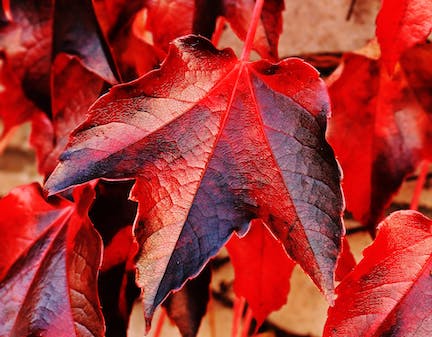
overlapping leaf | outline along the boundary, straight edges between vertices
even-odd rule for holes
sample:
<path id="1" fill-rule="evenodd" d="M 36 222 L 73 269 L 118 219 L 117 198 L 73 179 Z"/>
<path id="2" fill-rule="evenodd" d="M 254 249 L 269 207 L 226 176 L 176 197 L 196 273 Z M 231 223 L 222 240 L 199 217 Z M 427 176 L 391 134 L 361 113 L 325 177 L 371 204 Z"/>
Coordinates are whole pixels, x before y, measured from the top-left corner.
<path id="1" fill-rule="evenodd" d="M 146 39 L 148 33 L 145 29 L 144 0 L 136 1 L 118 0 L 114 1 L 102 0 L 92 0 L 98 20 L 114 56 L 114 60 L 120 72 L 123 81 L 133 80 L 153 69 L 158 67 L 165 56 L 164 52 L 149 43 Z M 161 17 L 160 22 L 162 25 Z"/>
<path id="2" fill-rule="evenodd" d="M 2 0 L 1 2 L 0 0 L 0 26 L 7 25 L 8 21 L 9 21 L 8 19 L 7 8 L 6 10 L 5 5 Z"/>
<path id="3" fill-rule="evenodd" d="M 34 184 L 16 188 L 0 201 L 0 241 L 2 245 L 0 268 L 0 330 L 0 336 L 87 336 L 95 337 L 104 335 L 104 325 L 97 294 L 97 276 L 101 255 L 101 241 L 91 224 L 86 214 L 93 195 L 92 191 L 86 188 L 74 192 L 75 204 L 58 198 L 53 198 L 51 202 L 45 201 L 40 185 Z"/>
<path id="4" fill-rule="evenodd" d="M 54 16 L 53 45 L 53 51 L 55 55 L 61 52 L 76 55 L 85 67 L 96 74 L 107 82 L 112 84 L 117 83 L 116 75 L 113 73 L 114 65 L 109 51 L 102 36 L 96 19 L 91 0 L 77 0 L 72 2 L 67 0 L 55 0 Z"/>
<path id="5" fill-rule="evenodd" d="M 150 318 L 155 308 L 171 290 L 179 288 L 186 280 L 199 272 L 210 257 L 217 253 L 234 231 L 246 231 L 250 220 L 261 218 L 282 243 L 290 256 L 300 264 L 331 300 L 333 291 L 334 267 L 339 250 L 342 233 L 341 215 L 343 204 L 339 182 L 340 174 L 331 149 L 324 138 L 329 104 L 325 86 L 314 69 L 298 59 L 289 59 L 275 65 L 265 62 L 249 63 L 237 60 L 230 50 L 218 51 L 205 39 L 193 35 L 175 41 L 166 60 L 160 70 L 151 72 L 137 81 L 115 87 L 92 107 L 90 117 L 75 133 L 58 166 L 45 185 L 52 193 L 100 177 L 113 179 L 138 178 L 132 194 L 140 203 L 135 232 L 140 248 L 137 263 L 137 282 L 144 290 L 145 315 Z"/>
<path id="6" fill-rule="evenodd" d="M 37 0 L 30 3 L 11 1 L 10 8 L 13 20 L 3 24 L 0 29 L 0 115 L 5 127 L 2 135 L 7 134 L 13 127 L 26 121 L 41 110 L 49 112 L 49 72 L 51 52 L 51 41 L 53 20 L 52 16 L 53 6 L 51 0 Z"/>
<path id="7" fill-rule="evenodd" d="M 61 1 L 41 0 L 26 2 L 12 0 L 10 6 L 13 21 L 7 22 L 0 27 L 0 116 L 5 126 L 3 135 L 15 126 L 33 118 L 44 118 L 43 113 L 48 117 L 51 115 L 50 84 L 51 59 L 53 55 L 64 52 L 78 56 L 86 67 L 93 71 L 110 83 L 115 83 L 116 79 L 111 69 L 109 53 L 105 50 L 104 43 L 98 31 L 98 27 L 92 10 L 91 3 L 87 0 L 79 0 L 72 3 Z"/>
<path id="8" fill-rule="evenodd" d="M 33 120 L 33 129 L 31 137 L 31 142 L 37 150 L 39 169 L 40 173 L 47 176 L 51 173 L 58 163 L 57 159 L 65 147 L 68 141 L 70 133 L 86 119 L 88 109 L 99 96 L 105 83 L 103 79 L 83 66 L 77 57 L 61 53 L 57 56 L 53 63 L 51 71 L 52 111 L 52 118 L 50 119 L 46 116 L 39 116 Z"/>
<path id="9" fill-rule="evenodd" d="M 328 136 L 344 171 L 344 190 L 348 209 L 353 213 L 354 217 L 369 225 L 373 228 L 381 218 L 393 195 L 399 188 L 405 176 L 413 172 L 422 159 L 431 159 L 432 140 L 430 136 L 432 131 L 430 95 L 432 72 L 429 60 L 432 55 L 432 49 L 429 44 L 408 50 L 401 58 L 401 66 L 396 69 L 393 75 L 389 76 L 386 70 L 380 66 L 380 62 L 362 55 L 348 54 L 344 56 L 342 73 L 338 79 L 330 85 L 329 90 L 332 101 L 333 116 L 329 124 Z"/>
<path id="10" fill-rule="evenodd" d="M 364 258 L 359 264 L 342 282 L 336 289 L 338 296 L 334 307 L 329 308 L 329 315 L 324 332 L 324 336 L 344 336 L 357 337 L 370 336 L 397 336 L 410 337 L 429 336 L 432 331 L 432 317 L 431 313 L 432 303 L 432 221 L 417 212 L 411 211 L 400 211 L 389 216 L 379 227 L 378 235 L 372 245 L 364 251 Z"/>
<path id="11" fill-rule="evenodd" d="M 148 12 L 148 29 L 152 32 L 155 44 L 167 50 L 170 42 L 176 38 L 191 33 L 202 35 L 210 39 L 215 29 L 216 20 L 219 16 L 223 16 L 230 24 L 233 30 L 241 40 L 245 40 L 248 29 L 250 25 L 255 2 L 254 0 L 198 0 L 200 1 L 187 0 L 175 1 L 171 0 L 165 1 L 147 0 L 146 5 Z M 254 41 L 254 49 L 264 58 L 274 60 L 278 60 L 278 46 L 279 36 L 282 30 L 282 12 L 284 9 L 284 1 L 280 0 L 266 0 L 264 4 Z M 182 16 L 182 20 L 177 19 Z"/>
<path id="12" fill-rule="evenodd" d="M 336 281 L 340 281 L 356 266 L 356 262 L 354 256 L 351 251 L 349 243 L 346 237 L 343 238 L 341 249 L 341 252 L 337 261 L 337 267 L 335 273 Z"/>
<path id="13" fill-rule="evenodd" d="M 207 305 L 210 298 L 210 292 L 211 270 L 208 265 L 197 277 L 186 282 L 182 289 L 169 295 L 162 305 L 166 310 L 169 318 L 175 323 L 183 337 L 194 337 L 197 335 L 202 319 L 206 313 L 207 309 Z"/>
<path id="14" fill-rule="evenodd" d="M 99 296 L 106 324 L 106 337 L 126 337 L 130 314 L 134 303 L 140 293 L 139 289 L 135 283 L 135 268 L 133 259 L 137 249 L 133 239 L 132 224 L 136 214 L 137 204 L 127 199 L 133 182 L 113 182 L 99 181 L 96 187 L 96 199 L 89 212 L 89 216 L 98 232 L 101 236 L 104 243 L 104 249 L 103 260 L 98 281 Z"/>
<path id="15" fill-rule="evenodd" d="M 382 6 L 377 18 L 376 27 L 376 35 L 380 44 L 383 61 L 388 72 L 391 74 L 401 55 L 407 50 L 417 44 L 425 42 L 432 30 L 432 2 L 423 0 L 382 0 Z"/>
<path id="16" fill-rule="evenodd" d="M 279 37 L 282 31 L 282 11 L 285 9 L 283 0 L 266 0 L 262 9 L 261 18 L 254 41 L 254 49 L 264 58 L 272 60 L 278 60 L 278 47 Z M 254 0 L 242 0 L 238 1 L 228 0 L 223 0 L 223 16 L 226 17 L 234 31 L 243 41 L 246 37 L 255 2 Z"/>
<path id="17" fill-rule="evenodd" d="M 250 307 L 257 322 L 259 327 L 271 312 L 277 310 L 286 303 L 287 298 L 290 286 L 290 277 L 295 264 L 287 255 L 282 245 L 272 234 L 261 221 L 252 221 L 251 227 L 245 237 L 241 238 L 234 235 L 228 243 L 227 247 L 235 272 L 234 289 L 236 296 L 245 298 Z"/>
<path id="18" fill-rule="evenodd" d="M 152 0 L 145 1 L 145 6 L 148 11 L 148 16 L 146 24 L 148 30 L 152 33 L 154 44 L 166 51 L 168 50 L 170 42 L 175 39 L 193 32 L 195 5 L 195 0 L 184 0 L 176 1 L 170 0 L 166 1 Z M 212 24 L 214 26 L 216 18 L 214 16 Z M 218 1 L 213 2 L 216 5 Z"/>

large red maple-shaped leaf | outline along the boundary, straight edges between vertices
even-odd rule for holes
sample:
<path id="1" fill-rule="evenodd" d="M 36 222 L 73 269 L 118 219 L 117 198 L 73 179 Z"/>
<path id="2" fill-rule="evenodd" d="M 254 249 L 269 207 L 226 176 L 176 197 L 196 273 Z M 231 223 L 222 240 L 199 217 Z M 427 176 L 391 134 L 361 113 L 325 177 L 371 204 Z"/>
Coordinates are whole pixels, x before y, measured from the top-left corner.
<path id="1" fill-rule="evenodd" d="M 388 72 L 392 73 L 395 65 L 398 61 L 403 52 L 417 44 L 424 42 L 432 31 L 432 1 L 422 0 L 383 0 L 381 9 L 377 17 L 376 27 L 376 35 L 380 44 L 383 62 L 384 62 Z"/>
<path id="2" fill-rule="evenodd" d="M 104 326 L 97 293 L 97 275 L 101 257 L 101 240 L 93 228 L 86 214 L 89 204 L 93 197 L 93 192 L 85 187 L 74 192 L 75 204 L 59 198 L 53 198 L 50 203 L 45 200 L 39 185 L 34 184 L 16 188 L 0 201 L 0 240 L 2 247 L 0 254 L 0 336 L 89 336 L 95 337 L 104 335 Z"/>
<path id="3" fill-rule="evenodd" d="M 271 312 L 277 310 L 286 303 L 287 297 L 289 291 L 291 274 L 295 264 L 287 255 L 282 245 L 271 233 L 262 221 L 252 221 L 250 229 L 244 238 L 233 235 L 227 244 L 227 248 L 235 271 L 234 290 L 237 296 L 245 298 L 249 305 L 257 322 L 259 327 L 263 322 Z"/>
<path id="4" fill-rule="evenodd" d="M 369 336 L 385 336 L 422 337 L 430 336 L 432 332 L 432 317 L 431 313 L 432 303 L 432 221 L 417 212 L 411 211 L 403 211 L 391 214 L 379 227 L 377 238 L 364 252 L 364 258 L 359 264 L 342 282 L 336 290 L 338 295 L 335 305 L 329 309 L 329 315 L 324 332 L 324 336 L 358 337 Z"/>
<path id="5" fill-rule="evenodd" d="M 409 50 L 401 58 L 402 67 L 398 67 L 391 78 L 385 69 L 380 66 L 380 62 L 362 55 L 346 54 L 343 61 L 343 70 L 339 78 L 329 86 L 329 91 L 332 101 L 333 116 L 329 123 L 328 136 L 344 171 L 344 180 L 343 185 L 348 209 L 353 213 L 354 217 L 373 227 L 381 220 L 383 212 L 407 175 L 413 172 L 422 159 L 432 158 L 430 133 L 432 133 L 430 95 L 432 69 L 428 60 L 432 55 L 432 47 L 427 45 Z"/>
<path id="6" fill-rule="evenodd" d="M 343 203 L 340 187 L 340 173 L 332 151 L 324 138 L 329 105 L 326 89 L 316 70 L 298 59 L 288 59 L 274 65 L 264 61 L 252 63 L 237 60 L 232 51 L 215 49 L 208 40 L 193 35 L 175 41 L 162 67 L 131 83 L 117 86 L 95 103 L 86 122 L 76 131 L 58 166 L 45 185 L 52 193 L 100 177 L 113 179 L 138 178 L 132 194 L 140 202 L 135 231 L 140 247 L 137 263 L 139 285 L 143 287 L 146 317 L 151 317 L 155 306 L 162 301 L 171 290 L 179 288 L 188 278 L 198 273 L 209 258 L 217 253 L 234 231 L 245 232 L 251 219 L 260 218 L 268 225 L 292 258 L 300 264 L 331 300 L 333 291 L 334 268 L 343 232 L 341 218 Z"/>

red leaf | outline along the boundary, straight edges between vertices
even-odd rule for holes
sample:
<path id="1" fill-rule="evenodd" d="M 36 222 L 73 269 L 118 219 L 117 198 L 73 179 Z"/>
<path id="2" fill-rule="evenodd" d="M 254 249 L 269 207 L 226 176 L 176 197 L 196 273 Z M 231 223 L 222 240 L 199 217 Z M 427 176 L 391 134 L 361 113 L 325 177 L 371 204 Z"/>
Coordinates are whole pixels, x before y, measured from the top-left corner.
<path id="1" fill-rule="evenodd" d="M 53 8 L 51 0 L 36 0 L 31 2 L 11 1 L 11 12 L 14 20 L 0 27 L 0 117 L 5 125 L 3 136 L 13 127 L 31 119 L 33 115 L 40 112 L 40 110 L 49 111 L 49 73 L 52 38 L 52 15 Z"/>
<path id="2" fill-rule="evenodd" d="M 96 190 L 96 200 L 90 211 L 89 215 L 95 227 L 102 237 L 105 246 L 103 263 L 101 267 L 103 271 L 107 270 L 121 263 L 127 263 L 133 256 L 135 250 L 133 240 L 134 242 L 132 227 L 136 215 L 137 207 L 136 203 L 128 199 L 129 194 L 133 184 L 133 181 L 119 182 L 115 182 L 99 181 Z"/>
<path id="3" fill-rule="evenodd" d="M 333 291 L 334 269 L 343 230 L 341 220 L 343 204 L 339 181 L 340 174 L 331 149 L 324 139 L 328 100 L 325 86 L 314 69 L 298 59 L 288 59 L 274 65 L 264 61 L 253 63 L 238 61 L 230 50 L 218 51 L 205 39 L 193 35 L 175 41 L 161 69 L 149 73 L 137 81 L 115 87 L 92 107 L 90 117 L 77 131 L 62 157 L 62 161 L 48 180 L 46 186 L 51 193 L 100 177 L 113 179 L 138 178 L 132 194 L 139 203 L 139 212 L 135 230 L 140 249 L 137 262 L 139 286 L 143 287 L 146 317 L 150 318 L 155 308 L 171 290 L 179 288 L 186 280 L 200 271 L 209 258 L 216 254 L 235 230 L 241 232 L 247 230 L 249 221 L 258 218 L 263 220 L 282 243 L 290 256 L 300 264 L 331 300 Z"/>
<path id="4" fill-rule="evenodd" d="M 329 123 L 328 138 L 335 151 L 344 173 L 343 185 L 348 209 L 353 213 L 354 217 L 373 228 L 383 216 L 383 212 L 407 175 L 413 172 L 422 159 L 432 158 L 430 133 L 432 124 L 430 120 L 431 106 L 427 104 L 426 92 L 432 89 L 428 76 L 432 71 L 426 57 L 432 55 L 432 47 L 423 46 L 424 53 L 418 53 L 417 48 L 407 52 L 404 57 L 409 57 L 410 64 L 402 63 L 407 68 L 397 68 L 391 78 L 384 69 L 379 66 L 379 62 L 361 55 L 349 54 L 344 55 L 342 75 L 329 87 L 332 104 L 333 116 Z"/>
<path id="5" fill-rule="evenodd" d="M 251 226 L 248 232 L 243 238 L 233 235 L 226 246 L 230 255 L 235 273 L 234 290 L 237 297 L 244 297 L 248 303 L 259 327 L 271 312 L 277 310 L 286 303 L 287 298 L 289 291 L 291 274 L 295 264 L 288 256 L 281 243 L 273 235 L 262 221 L 252 221 Z"/>
<path id="6" fill-rule="evenodd" d="M 110 67 L 110 54 L 106 53 L 103 41 L 99 35 L 95 18 L 87 0 L 77 0 L 72 3 L 62 0 L 54 2 L 50 0 L 36 0 L 29 3 L 15 0 L 11 2 L 11 13 L 14 20 L 0 27 L 0 117 L 5 125 L 3 136 L 14 127 L 28 120 L 32 120 L 51 129 L 48 117 L 51 113 L 50 90 L 50 83 L 51 57 L 59 53 L 65 52 L 79 56 L 85 66 L 99 75 L 110 83 L 116 82 Z M 47 114 L 45 117 L 41 111 Z"/>
<path id="7" fill-rule="evenodd" d="M 66 0 L 55 0 L 54 23 L 53 48 L 54 55 L 63 52 L 78 56 L 84 66 L 91 71 L 95 73 L 107 82 L 113 84 L 118 82 L 112 70 L 115 69 L 110 53 L 101 34 L 91 1 L 89 0 L 76 0 L 72 1 Z"/>
<path id="8" fill-rule="evenodd" d="M 365 249 L 363 259 L 359 264 L 342 282 L 337 288 L 338 295 L 335 306 L 329 309 L 329 315 L 324 332 L 324 336 L 348 336 L 352 337 L 361 336 L 429 336 L 432 330 L 432 320 L 431 311 L 432 305 L 431 280 L 432 266 L 432 221 L 419 213 L 412 211 L 400 211 L 392 214 L 380 224 L 378 234 L 371 246 Z"/>
<path id="9" fill-rule="evenodd" d="M 422 0 L 383 0 L 381 9 L 377 17 L 376 26 L 376 34 L 381 47 L 382 59 L 389 74 L 393 73 L 394 68 L 403 52 L 419 43 L 425 42 L 432 30 L 432 1 Z"/>
<path id="10" fill-rule="evenodd" d="M 13 128 L 30 120 L 34 116 L 42 116 L 43 112 L 30 100 L 25 95 L 21 87 L 21 81 L 16 77 L 15 73 L 0 55 L 0 118 L 3 125 L 3 130 L 0 136 L 0 141 L 7 138 L 6 137 Z"/>
<path id="11" fill-rule="evenodd" d="M 335 273 L 336 279 L 336 281 L 340 281 L 356 266 L 356 262 L 354 257 L 350 249 L 350 247 L 348 241 L 345 236 L 343 238 L 340 256 L 339 257 L 337 261 L 337 265 Z"/>
<path id="12" fill-rule="evenodd" d="M 7 16 L 8 16 L 6 7 L 2 0 L 1 2 L 0 0 L 0 26 L 6 25 L 5 24 L 9 21 Z"/>
<path id="13" fill-rule="evenodd" d="M 424 123 L 430 123 L 430 121 L 432 114 L 432 100 L 431 91 L 432 85 L 430 81 L 432 77 L 432 68 L 430 64 L 430 60 L 432 57 L 432 45 L 426 45 L 416 46 L 403 54 L 400 59 L 400 63 L 406 77 L 408 84 L 422 108 L 428 113 L 429 121 Z M 427 153 L 431 154 L 432 150 L 427 151 Z"/>
<path id="14" fill-rule="evenodd" d="M 146 7 L 148 8 L 148 29 L 152 32 L 155 44 L 165 50 L 167 50 L 170 42 L 178 37 L 192 33 L 202 35 L 210 39 L 214 31 L 217 17 L 224 16 L 230 24 L 234 32 L 240 39 L 245 40 L 251 21 L 253 11 L 255 4 L 255 0 L 198 0 L 200 1 L 187 0 L 177 1 L 169 0 L 167 1 L 147 1 Z M 284 1 L 280 0 L 266 0 L 264 4 L 254 41 L 254 49 L 264 58 L 272 60 L 278 60 L 278 43 L 282 28 L 282 12 L 284 9 Z M 183 20 L 177 20 L 180 16 Z"/>
<path id="15" fill-rule="evenodd" d="M 167 51 L 172 40 L 182 36 L 193 32 L 193 25 L 195 6 L 195 0 L 147 0 L 145 5 L 148 11 L 147 28 L 152 33 L 154 44 L 166 51 Z"/>
<path id="16" fill-rule="evenodd" d="M 272 60 L 278 60 L 278 47 L 279 37 L 282 31 L 282 12 L 285 8 L 283 0 L 265 0 L 260 20 L 254 40 L 254 49 L 264 58 Z M 245 40 L 250 23 L 255 2 L 254 0 L 223 0 L 224 11 L 223 14 L 227 19 L 236 35 L 243 40 Z"/>
<path id="17" fill-rule="evenodd" d="M 159 65 L 165 57 L 165 53 L 148 43 L 145 37 L 146 32 L 144 27 L 145 23 L 143 12 L 144 4 L 144 0 L 137 1 L 119 0 L 93 0 L 94 6 L 98 20 L 114 56 L 114 60 L 120 72 L 123 81 L 135 79 L 153 69 L 159 67 Z"/>
<path id="18" fill-rule="evenodd" d="M 33 121 L 33 126 L 31 138 L 31 142 L 36 149 L 38 157 L 39 172 L 47 176 L 52 172 L 58 163 L 58 158 L 65 148 L 71 132 L 86 119 L 88 109 L 99 96 L 105 83 L 103 79 L 83 66 L 77 57 L 61 53 L 57 55 L 53 63 L 51 72 L 52 110 L 52 121 L 47 118 L 38 118 Z"/>
<path id="19" fill-rule="evenodd" d="M 0 312 L 0 336 L 104 336 L 104 325 L 97 295 L 97 272 L 100 264 L 101 244 L 99 237 L 92 227 L 86 214 L 94 193 L 86 187 L 73 192 L 76 204 L 57 198 L 48 203 L 44 199 L 40 186 L 35 184 L 17 188 L 0 201 L 0 236 L 3 248 L 1 254 L 0 304 L 2 308 Z"/>
<path id="20" fill-rule="evenodd" d="M 127 269 L 124 263 L 115 266 L 107 270 L 101 272 L 98 278 L 99 294 L 101 304 L 106 325 L 106 337 L 126 337 L 127 333 L 130 315 L 132 308 L 140 294 L 140 290 L 135 283 L 135 273 Z"/>
<path id="21" fill-rule="evenodd" d="M 196 278 L 187 281 L 184 286 L 180 290 L 169 295 L 162 305 L 166 308 L 167 313 L 169 317 L 175 324 L 183 337 L 194 337 L 197 335 L 202 319 L 206 313 L 207 309 L 207 305 L 210 298 L 211 269 L 207 266 Z"/>
<path id="22" fill-rule="evenodd" d="M 106 325 L 106 337 L 126 337 L 129 318 L 134 303 L 141 292 L 135 283 L 135 267 L 133 261 L 137 248 L 133 238 L 132 224 L 136 214 L 137 204 L 127 199 L 133 182 L 111 182 L 99 181 L 96 187 L 96 199 L 89 213 L 90 218 L 101 236 L 104 243 L 103 261 L 99 278 L 99 294 Z"/>

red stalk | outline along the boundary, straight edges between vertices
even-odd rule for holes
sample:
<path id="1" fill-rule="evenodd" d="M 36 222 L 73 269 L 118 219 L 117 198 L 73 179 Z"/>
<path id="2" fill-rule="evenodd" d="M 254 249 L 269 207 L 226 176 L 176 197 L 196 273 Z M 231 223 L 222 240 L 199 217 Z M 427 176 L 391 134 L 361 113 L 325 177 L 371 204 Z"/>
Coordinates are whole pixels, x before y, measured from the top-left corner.
<path id="1" fill-rule="evenodd" d="M 253 12 L 252 17 L 245 41 L 244 45 L 240 59 L 242 61 L 248 61 L 249 59 L 250 53 L 252 49 L 255 35 L 260 18 L 264 2 L 264 0 L 256 0 L 255 5 Z"/>
<path id="2" fill-rule="evenodd" d="M 159 315 L 157 323 L 153 337 L 159 337 L 163 336 L 161 334 L 165 321 L 167 315 L 165 310 L 162 307 L 161 311 L 160 315 Z"/>
<path id="3" fill-rule="evenodd" d="M 18 129 L 18 127 L 16 126 L 12 128 L 5 134 L 4 134 L 2 139 L 0 139 L 0 156 L 6 148 L 9 142 Z M 1 131 L 0 134 L 1 136 Z"/>
<path id="4" fill-rule="evenodd" d="M 231 337 L 237 337 L 238 335 L 239 330 L 245 305 L 245 300 L 242 296 L 241 298 L 236 297 L 234 303 L 234 312 L 232 330 Z"/>
<path id="5" fill-rule="evenodd" d="M 251 307 L 248 307 L 245 318 L 243 324 L 242 332 L 241 337 L 247 337 L 250 329 L 250 324 L 251 326 L 253 316 L 252 311 L 250 308 Z"/>
<path id="6" fill-rule="evenodd" d="M 412 199 L 410 205 L 410 209 L 413 210 L 417 210 L 418 208 L 419 201 L 426 179 L 429 168 L 429 164 L 431 164 L 427 161 L 423 161 L 420 166 L 420 172 L 416 183 L 415 188 Z"/>
<path id="7" fill-rule="evenodd" d="M 217 19 L 215 31 L 212 37 L 212 40 L 211 40 L 214 46 L 217 46 L 219 42 L 224 29 L 226 23 L 226 19 L 222 16 Z"/>

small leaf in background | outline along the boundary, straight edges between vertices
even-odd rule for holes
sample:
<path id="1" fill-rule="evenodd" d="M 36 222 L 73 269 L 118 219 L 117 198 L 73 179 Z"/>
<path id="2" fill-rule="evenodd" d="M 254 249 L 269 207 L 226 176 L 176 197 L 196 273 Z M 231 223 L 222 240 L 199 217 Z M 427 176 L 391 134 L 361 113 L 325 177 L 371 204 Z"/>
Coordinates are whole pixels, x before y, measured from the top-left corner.
<path id="1" fill-rule="evenodd" d="M 101 177 L 112 179 L 138 178 L 131 195 L 140 203 L 134 232 L 140 247 L 137 260 L 137 282 L 144 290 L 145 315 L 149 321 L 155 308 L 172 290 L 179 289 L 188 278 L 195 276 L 226 242 L 234 231 L 244 232 L 252 219 L 262 219 L 284 246 L 289 255 L 299 263 L 332 302 L 334 271 L 343 232 L 341 220 L 343 201 L 340 186 L 340 173 L 331 148 L 324 139 L 329 103 L 325 86 L 315 69 L 297 59 L 288 59 L 274 65 L 264 61 L 248 63 L 237 60 L 231 50 L 217 50 L 205 38 L 189 36 L 175 41 L 162 67 L 131 83 L 117 86 L 95 103 L 90 111 L 91 116 L 75 133 L 58 166 L 45 184 L 51 193 Z"/>
<path id="2" fill-rule="evenodd" d="M 261 15 L 261 19 L 258 26 L 254 41 L 254 48 L 262 58 L 276 61 L 279 59 L 278 54 L 278 47 L 279 37 L 282 31 L 282 11 L 285 9 L 284 0 L 265 0 Z M 255 0 L 222 0 L 223 6 L 223 13 L 233 30 L 240 39 L 245 40 L 255 3 Z"/>
<path id="3" fill-rule="evenodd" d="M 46 177 L 52 172 L 58 163 L 58 157 L 63 151 L 68 141 L 71 132 L 86 119 L 88 109 L 91 105 L 99 96 L 105 84 L 102 78 L 85 68 L 81 62 L 77 57 L 61 53 L 54 59 L 51 69 L 52 116 L 51 120 L 46 116 L 39 116 L 33 120 L 33 127 L 31 137 L 31 142 L 37 152 L 39 172 Z"/>
<path id="4" fill-rule="evenodd" d="M 63 52 L 75 55 L 91 71 L 95 71 L 109 83 L 117 82 L 112 72 L 112 63 L 110 54 L 105 46 L 97 25 L 89 0 L 78 0 L 71 3 L 62 0 L 54 2 L 50 0 L 38 0 L 28 3 L 11 0 L 11 14 L 13 20 L 0 27 L 0 117 L 4 124 L 3 137 L 14 127 L 30 120 L 41 128 L 47 128 L 49 132 L 57 127 L 49 125 L 52 113 L 51 94 L 56 95 L 60 91 L 65 89 L 61 86 L 56 88 L 57 92 L 52 93 L 51 71 L 52 67 L 52 57 Z M 43 142 L 38 142 L 36 151 L 41 151 L 44 146 Z M 41 139 L 47 136 L 44 131 Z M 84 94 L 85 85 L 81 90 Z"/>
<path id="5" fill-rule="evenodd" d="M 24 92 L 21 87 L 21 81 L 16 76 L 14 71 L 9 66 L 4 58 L 3 59 L 0 54 L 0 121 L 3 127 L 3 131 L 0 135 L 0 153 L 4 145 L 7 145 L 7 139 L 12 133 L 14 128 L 34 118 L 39 118 L 41 117 L 47 119 L 44 114 L 32 101 L 25 97 Z"/>
<path id="6" fill-rule="evenodd" d="M 187 281 L 183 287 L 178 291 L 171 294 L 165 300 L 162 305 L 166 310 L 168 316 L 175 324 L 183 337 L 194 337 L 197 335 L 202 319 L 206 313 L 210 295 L 211 270 L 209 266 L 206 266 L 202 272 L 195 278 Z"/>
<path id="7" fill-rule="evenodd" d="M 0 322 L 0 336 L 7 336 L 85 336 L 100 337 L 104 336 L 104 321 L 99 303 L 97 289 L 97 276 L 101 258 L 101 241 L 87 216 L 87 210 L 95 195 L 88 186 L 74 190 L 75 204 L 56 197 L 46 202 L 38 183 L 17 188 L 0 200 L 0 241 L 2 245 L 0 292 Z"/>
<path id="8" fill-rule="evenodd" d="M 373 231 L 376 225 L 382 218 L 385 210 L 407 175 L 412 173 L 423 159 L 432 159 L 432 139 L 430 135 L 432 131 L 432 107 L 426 94 L 432 87 L 429 76 L 432 72 L 428 59 L 432 54 L 432 48 L 429 44 L 408 50 L 400 60 L 410 60 L 409 64 L 403 61 L 391 78 L 377 60 L 361 55 L 349 53 L 344 56 L 341 75 L 329 87 L 333 115 L 329 122 L 328 135 L 329 142 L 333 147 L 344 172 L 343 186 L 348 210 L 352 212 L 353 216 L 367 225 Z"/>
<path id="9" fill-rule="evenodd" d="M 112 70 L 115 69 L 109 50 L 102 36 L 93 8 L 91 0 L 76 0 L 72 1 L 64 0 L 56 0 L 54 8 L 53 47 L 54 56 L 61 52 L 76 55 L 85 67 L 96 74 L 110 84 L 118 83 Z"/>
<path id="10" fill-rule="evenodd" d="M 134 181 L 117 182 L 99 181 L 96 187 L 96 199 L 89 212 L 89 216 L 98 232 L 101 236 L 104 243 L 104 249 L 103 260 L 98 281 L 99 295 L 106 324 L 106 337 L 126 337 L 130 314 L 134 303 L 140 294 L 140 290 L 135 283 L 135 268 L 133 260 L 137 250 L 136 244 L 133 237 L 132 225 L 136 214 L 137 204 L 127 198 Z"/>
<path id="11" fill-rule="evenodd" d="M 8 21 L 9 21 L 8 19 L 7 8 L 6 10 L 5 5 L 2 0 L 1 2 L 0 0 L 0 27 L 6 25 L 7 25 Z"/>
<path id="12" fill-rule="evenodd" d="M 394 68 L 400 57 L 405 51 L 419 43 L 424 43 L 432 30 L 432 2 L 427 0 L 382 0 L 382 6 L 376 21 L 376 35 L 381 48 L 381 58 L 389 74 L 393 74 Z"/>
<path id="13" fill-rule="evenodd" d="M 432 221 L 419 213 L 414 211 L 399 211 L 386 218 L 379 226 L 378 234 L 375 240 L 364 252 L 364 257 L 357 266 L 342 282 L 336 289 L 338 296 L 334 307 L 330 307 L 324 332 L 324 336 L 345 337 L 382 336 L 425 337 L 430 335 L 432 331 L 432 317 L 431 313 L 432 303 Z"/>
<path id="14" fill-rule="evenodd" d="M 356 266 L 356 262 L 354 257 L 350 249 L 350 245 L 345 235 L 342 242 L 341 252 L 337 261 L 337 265 L 335 273 L 336 281 L 340 281 Z"/>
<path id="15" fill-rule="evenodd" d="M 288 256 L 283 246 L 262 221 L 256 220 L 251 222 L 251 227 L 243 239 L 234 234 L 226 245 L 235 271 L 234 290 L 236 296 L 245 298 L 251 309 L 258 326 L 259 327 L 271 312 L 277 310 L 286 303 L 289 291 L 291 274 L 295 264 Z"/>
<path id="16" fill-rule="evenodd" d="M 11 0 L 10 8 L 13 21 L 9 21 L 0 26 L 0 117 L 4 124 L 3 137 L 7 134 L 12 128 L 29 120 L 35 115 L 50 111 L 49 90 L 49 77 L 52 37 L 52 28 L 53 22 L 52 18 L 53 6 L 51 0 L 37 0 L 29 2 L 15 1 Z"/>
<path id="17" fill-rule="evenodd" d="M 116 0 L 117 1 L 105 0 L 93 0 L 94 9 L 99 23 L 113 55 L 114 61 L 121 75 L 122 81 L 129 81 L 137 78 L 158 67 L 166 55 L 164 51 L 152 45 L 149 36 L 153 36 L 146 30 L 147 20 L 146 10 L 144 7 L 144 0 L 140 1 Z M 182 20 L 176 20 L 182 22 L 186 19 L 183 16 Z M 170 25 L 169 29 L 174 29 Z M 161 19 L 158 23 L 162 24 Z"/>
<path id="18" fill-rule="evenodd" d="M 147 29 L 152 33 L 154 45 L 167 52 L 170 44 L 173 40 L 179 37 L 193 33 L 193 24 L 195 7 L 195 3 L 199 1 L 191 0 L 145 0 L 145 6 L 147 10 Z M 216 4 L 219 0 L 214 1 Z"/>
<path id="19" fill-rule="evenodd" d="M 245 40 L 250 24 L 255 3 L 255 0 L 201 0 L 197 1 L 191 0 L 183 0 L 179 1 L 170 0 L 166 1 L 147 1 L 146 6 L 148 10 L 148 29 L 152 32 L 155 45 L 167 51 L 170 42 L 176 38 L 191 33 L 204 36 L 210 39 L 215 29 L 217 17 L 223 16 L 231 26 L 234 32 L 241 40 Z M 254 49 L 264 58 L 275 61 L 278 61 L 278 45 L 279 37 L 282 31 L 282 12 L 284 9 L 284 1 L 280 0 L 267 0 L 264 4 L 254 41 Z M 177 19 L 182 16 L 182 20 Z"/>

